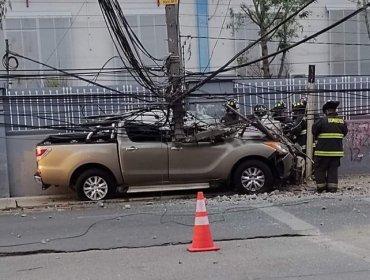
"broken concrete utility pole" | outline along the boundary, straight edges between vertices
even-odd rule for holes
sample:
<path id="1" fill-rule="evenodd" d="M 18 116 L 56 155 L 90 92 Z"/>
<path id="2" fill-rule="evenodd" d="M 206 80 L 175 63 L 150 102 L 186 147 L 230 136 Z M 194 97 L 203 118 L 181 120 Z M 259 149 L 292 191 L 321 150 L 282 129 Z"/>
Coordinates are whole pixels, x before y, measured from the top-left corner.
<path id="1" fill-rule="evenodd" d="M 168 40 L 169 56 L 167 64 L 169 79 L 169 86 L 167 90 L 167 100 L 171 106 L 173 115 L 172 122 L 174 137 L 174 141 L 180 141 L 185 138 L 184 131 L 184 116 L 185 114 L 183 102 L 183 98 L 178 98 L 182 93 L 181 70 L 180 48 L 179 41 L 179 27 L 178 4 L 177 0 L 171 1 L 161 0 L 160 3 L 166 4 L 165 10 L 166 12 L 166 19 Z M 166 3 L 170 2 L 170 4 Z"/>
<path id="2" fill-rule="evenodd" d="M 309 65 L 308 82 L 308 87 L 307 110 L 306 108 L 307 116 L 307 129 L 306 136 L 307 134 L 306 153 L 307 157 L 306 162 L 306 179 L 310 178 L 312 174 L 313 145 L 314 141 L 313 139 L 312 128 L 314 121 L 315 111 L 316 105 L 315 84 L 315 65 Z"/>

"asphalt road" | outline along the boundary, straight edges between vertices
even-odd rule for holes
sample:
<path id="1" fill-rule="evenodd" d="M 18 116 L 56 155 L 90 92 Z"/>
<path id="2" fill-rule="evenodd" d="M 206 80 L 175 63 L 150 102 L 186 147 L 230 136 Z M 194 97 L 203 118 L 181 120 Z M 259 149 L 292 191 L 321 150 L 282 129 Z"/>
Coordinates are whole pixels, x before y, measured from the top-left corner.
<path id="1" fill-rule="evenodd" d="M 49 209 L 4 213 L 0 216 L 0 279 L 162 279 L 308 279 L 370 279 L 370 198 L 366 196 L 332 195 L 331 194 L 301 198 L 295 197 L 276 202 L 227 199 L 207 199 L 207 209 L 214 241 L 221 249 L 216 252 L 190 253 L 185 250 L 192 238 L 192 229 L 194 222 L 195 200 L 182 200 L 160 201 L 150 203 L 140 202 L 130 203 L 130 208 L 127 202 L 119 203 L 89 205 L 88 207 Z"/>

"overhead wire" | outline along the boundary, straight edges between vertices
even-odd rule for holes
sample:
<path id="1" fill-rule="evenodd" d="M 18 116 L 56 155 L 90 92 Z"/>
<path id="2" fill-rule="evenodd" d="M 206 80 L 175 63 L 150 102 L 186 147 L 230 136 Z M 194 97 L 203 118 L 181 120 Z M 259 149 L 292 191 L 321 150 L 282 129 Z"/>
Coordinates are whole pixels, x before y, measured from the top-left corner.
<path id="1" fill-rule="evenodd" d="M 115 89 L 95 82 L 84 78 L 72 73 L 69 73 L 65 71 L 46 64 L 35 60 L 33 59 L 14 52 L 12 51 L 9 52 L 9 53 L 14 56 L 19 57 L 24 59 L 41 65 L 55 70 L 56 71 L 60 72 L 68 76 L 71 76 L 78 79 L 89 83 L 99 87 L 113 92 L 120 93 L 122 93 L 121 92 Z M 151 100 L 142 99 L 140 98 L 136 98 L 136 99 L 147 102 L 151 103 Z"/>
<path id="2" fill-rule="evenodd" d="M 210 80 L 217 75 L 221 73 L 226 72 L 225 69 L 233 62 L 244 53 L 253 47 L 259 42 L 265 38 L 266 38 L 272 34 L 283 25 L 290 20 L 296 16 L 307 7 L 314 2 L 315 2 L 315 0 L 311 0 L 309 1 L 308 1 L 298 9 L 290 15 L 288 16 L 282 21 L 268 31 L 262 36 L 258 39 L 251 43 L 246 47 L 241 50 L 236 54 L 221 67 L 217 70 L 213 72 L 211 72 L 209 76 L 204 79 L 191 88 L 180 94 L 173 101 L 172 99 L 172 103 L 190 94 L 199 88 Z"/>
<path id="3" fill-rule="evenodd" d="M 104 20 L 106 23 L 110 35 L 118 53 L 124 65 L 126 65 L 125 58 L 134 70 L 130 72 L 137 82 L 144 87 L 145 87 L 152 91 L 159 96 L 161 94 L 159 85 L 156 85 L 152 79 L 149 71 L 143 67 L 144 65 L 141 59 L 140 52 L 149 58 L 155 63 L 162 60 L 155 58 L 146 50 L 133 31 L 124 15 L 120 5 L 117 0 L 98 0 L 99 4 L 103 13 Z"/>
<path id="4" fill-rule="evenodd" d="M 58 49 L 61 44 L 63 41 L 65 37 L 71 29 L 71 28 L 76 20 L 82 9 L 87 3 L 87 1 L 85 0 L 82 4 L 77 13 L 72 20 L 70 25 L 68 29 L 65 31 L 63 35 L 60 39 L 56 46 L 53 50 L 49 56 L 46 60 L 45 63 L 48 63 L 50 59 Z"/>
<path id="5" fill-rule="evenodd" d="M 219 33 L 215 43 L 212 49 L 211 54 L 208 60 L 208 62 L 205 68 L 204 69 L 204 73 L 208 67 L 209 66 L 211 61 L 216 47 L 219 41 L 219 39 L 223 30 L 225 22 L 227 17 L 227 13 L 228 13 L 231 1 L 232 0 L 229 0 L 227 10 L 226 8 L 225 14 L 223 18 L 222 25 L 221 25 Z"/>
<path id="6" fill-rule="evenodd" d="M 238 41 L 253 41 L 256 39 L 250 38 L 242 38 L 222 37 L 203 36 L 187 35 L 181 35 L 179 36 L 183 38 L 198 39 L 208 39 L 213 40 Z M 370 46 L 370 43 L 352 43 L 340 42 L 342 43 L 336 42 L 327 42 L 313 41 L 311 42 L 305 42 L 305 44 L 324 45 L 328 45 L 349 46 Z M 268 41 L 274 43 L 279 43 L 279 41 L 273 40 Z M 298 41 L 291 41 L 291 43 L 295 43 Z"/>
<path id="7" fill-rule="evenodd" d="M 304 43 L 332 29 L 341 24 L 350 18 L 370 7 L 370 3 L 365 6 L 361 8 L 358 9 L 352 13 L 347 16 L 346 16 L 325 28 L 297 42 L 292 44 L 287 47 L 275 52 L 255 60 L 245 63 L 243 63 L 237 66 L 234 66 L 223 69 L 220 73 L 226 72 L 254 64 L 267 58 L 273 57 L 283 52 L 286 52 Z"/>

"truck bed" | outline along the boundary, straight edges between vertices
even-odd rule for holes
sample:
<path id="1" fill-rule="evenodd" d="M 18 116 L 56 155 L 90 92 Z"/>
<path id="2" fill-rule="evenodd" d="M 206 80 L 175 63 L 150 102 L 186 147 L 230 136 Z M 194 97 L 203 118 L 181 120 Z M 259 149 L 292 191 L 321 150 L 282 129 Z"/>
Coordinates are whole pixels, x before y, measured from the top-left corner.
<path id="1" fill-rule="evenodd" d="M 95 133 L 89 136 L 89 133 L 85 132 L 81 132 L 83 133 L 65 133 L 50 135 L 37 145 L 63 144 L 67 144 L 67 143 L 71 144 L 92 143 L 96 142 L 99 143 L 112 143 L 116 142 L 116 136 L 110 132 L 103 132 Z"/>

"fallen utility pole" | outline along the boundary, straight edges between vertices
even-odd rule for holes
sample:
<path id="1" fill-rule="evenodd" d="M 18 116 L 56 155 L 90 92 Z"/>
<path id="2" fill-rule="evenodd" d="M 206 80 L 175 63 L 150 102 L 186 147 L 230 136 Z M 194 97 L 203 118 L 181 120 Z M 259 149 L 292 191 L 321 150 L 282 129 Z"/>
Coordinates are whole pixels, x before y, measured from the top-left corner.
<path id="1" fill-rule="evenodd" d="M 307 127 L 306 136 L 307 134 L 306 153 L 307 157 L 306 162 L 306 179 L 310 178 L 312 174 L 312 169 L 313 147 L 313 139 L 312 128 L 314 121 L 316 102 L 315 101 L 316 97 L 314 93 L 315 89 L 315 65 L 309 65 L 308 84 L 308 90 L 307 107 L 306 112 L 307 110 Z"/>
<path id="2" fill-rule="evenodd" d="M 258 129 L 263 133 L 273 140 L 276 141 L 277 139 L 261 122 L 258 118 L 253 118 L 253 120 L 246 117 L 240 113 L 240 112 L 229 105 L 225 105 L 227 106 L 225 107 L 233 113 L 239 116 L 239 118 L 243 120 L 246 124 L 255 126 Z"/>
<path id="3" fill-rule="evenodd" d="M 167 66 L 169 78 L 169 86 L 167 90 L 167 100 L 172 110 L 173 115 L 172 120 L 172 124 L 174 136 L 174 141 L 180 141 L 185 138 L 184 129 L 184 118 L 185 112 L 183 102 L 183 98 L 179 98 L 182 92 L 180 55 L 179 36 L 178 8 L 178 4 L 169 4 L 165 6 L 166 15 L 166 19 L 168 39 L 169 57 L 167 62 Z"/>

